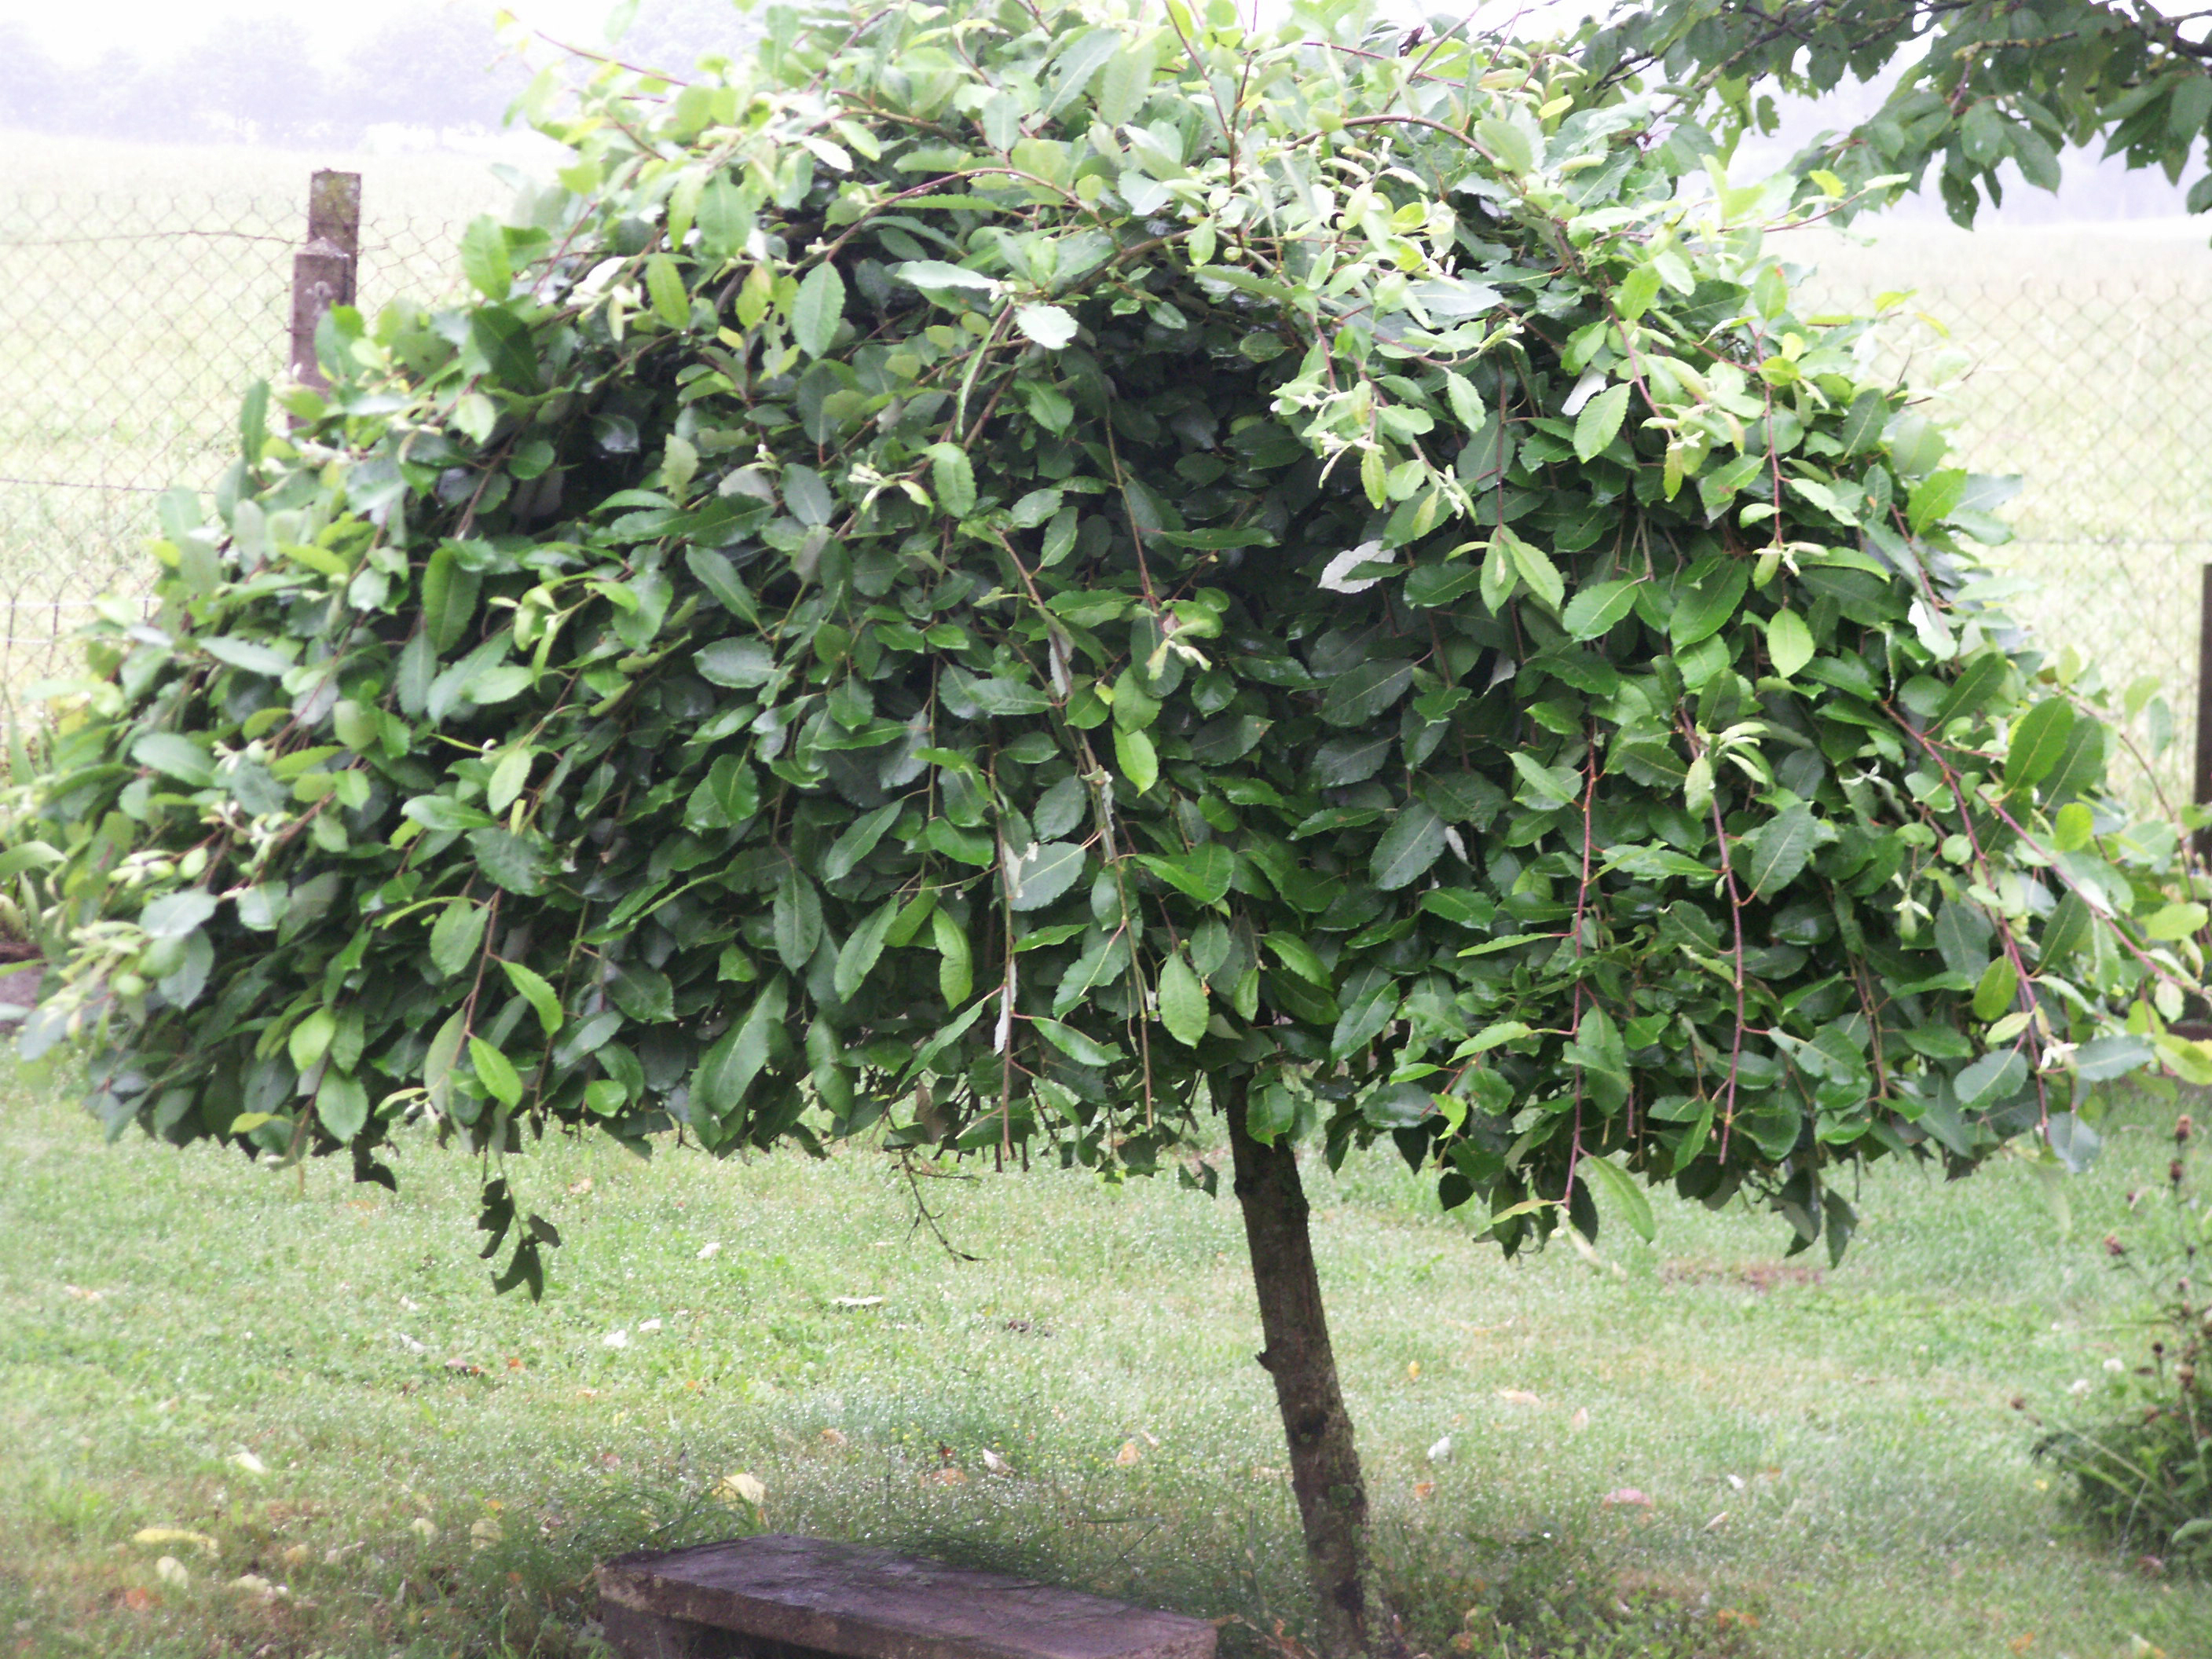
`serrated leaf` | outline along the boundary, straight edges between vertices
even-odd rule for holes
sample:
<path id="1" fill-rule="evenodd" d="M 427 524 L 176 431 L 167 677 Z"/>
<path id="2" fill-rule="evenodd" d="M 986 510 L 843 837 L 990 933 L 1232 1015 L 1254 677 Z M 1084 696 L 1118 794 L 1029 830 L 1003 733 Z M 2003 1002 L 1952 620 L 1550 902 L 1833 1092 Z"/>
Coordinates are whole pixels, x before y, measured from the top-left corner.
<path id="1" fill-rule="evenodd" d="M 1565 594 L 1564 580 L 1548 556 L 1540 549 L 1508 529 L 1501 528 L 1498 534 L 1504 541 L 1516 573 L 1537 600 L 1554 614 L 1559 611 Z"/>
<path id="2" fill-rule="evenodd" d="M 557 994 L 550 982 L 531 968 L 517 962 L 503 961 L 501 965 L 510 984 L 532 1006 L 546 1036 L 556 1036 L 565 1021 Z"/>
<path id="3" fill-rule="evenodd" d="M 772 935 L 776 951 L 786 967 L 794 973 L 801 972 L 815 954 L 822 937 L 823 922 L 819 896 L 812 883 L 795 868 L 788 868 L 776 886 L 771 913 Z"/>
<path id="4" fill-rule="evenodd" d="M 964 518 L 975 511 L 976 491 L 971 464 L 965 452 L 950 442 L 939 442 L 927 447 L 932 461 L 933 491 L 939 508 L 951 518 Z"/>
<path id="5" fill-rule="evenodd" d="M 1117 769 L 1139 795 L 1148 792 L 1158 778 L 1158 766 L 1156 751 L 1149 737 L 1141 731 L 1115 729 L 1114 738 Z"/>
<path id="6" fill-rule="evenodd" d="M 1656 1237 L 1656 1222 L 1648 1196 L 1630 1176 L 1604 1158 L 1585 1158 L 1576 1166 L 1577 1173 L 1600 1191 L 1638 1236 L 1649 1243 Z"/>
<path id="7" fill-rule="evenodd" d="M 1033 844 L 1017 856 L 1009 849 L 1005 863 L 1007 904 L 1013 911 L 1024 912 L 1042 908 L 1064 894 L 1080 875 L 1084 863 L 1084 849 L 1073 843 L 1058 841 Z"/>
<path id="8" fill-rule="evenodd" d="M 1015 313 L 1016 325 L 1029 339 L 1048 349 L 1056 350 L 1069 344 L 1076 337 L 1079 326 L 1074 316 L 1059 307 L 1033 303 L 1018 307 Z"/>
<path id="9" fill-rule="evenodd" d="M 532 897 L 544 892 L 549 864 L 545 854 L 530 836 L 498 828 L 479 828 L 468 831 L 468 838 L 478 867 L 487 878 L 507 891 Z"/>
<path id="10" fill-rule="evenodd" d="M 682 328 L 690 319 L 690 301 L 675 260 L 664 253 L 656 253 L 647 259 L 645 269 L 646 284 L 648 299 L 655 315 L 672 328 Z"/>
<path id="11" fill-rule="evenodd" d="M 1127 1058 L 1121 1050 L 1108 1048 L 1057 1019 L 1034 1016 L 1029 1023 L 1049 1042 L 1079 1065 L 1102 1068 L 1113 1066 Z"/>
<path id="12" fill-rule="evenodd" d="M 833 883 L 843 880 L 866 858 L 899 816 L 902 805 L 894 801 L 861 816 L 841 833 L 822 860 L 821 873 L 823 881 Z"/>
<path id="13" fill-rule="evenodd" d="M 369 1113 L 369 1098 L 365 1086 L 349 1073 L 333 1066 L 326 1072 L 316 1091 L 315 1110 L 326 1132 L 341 1143 L 350 1142 L 365 1127 Z"/>
<path id="14" fill-rule="evenodd" d="M 2071 705 L 2063 698 L 2053 696 L 2038 702 L 2016 721 L 2007 750 L 2004 776 L 2008 791 L 2029 789 L 2046 777 L 2063 756 L 2076 718 Z"/>
<path id="15" fill-rule="evenodd" d="M 810 357 L 821 357 L 830 351 L 842 319 L 846 294 L 843 279 L 835 266 L 826 262 L 816 265 L 801 283 L 793 306 L 792 321 L 793 339 Z"/>
<path id="16" fill-rule="evenodd" d="M 1446 847 L 1445 825 L 1437 812 L 1425 803 L 1416 802 L 1403 808 L 1377 842 L 1370 862 L 1370 877 L 1377 888 L 1388 892 L 1408 885 L 1432 866 Z"/>
<path id="17" fill-rule="evenodd" d="M 1632 580 L 1623 579 L 1600 583 L 1578 591 L 1565 605 L 1561 621 L 1571 637 L 1584 642 L 1606 634 L 1633 609 L 1639 584 Z"/>
<path id="18" fill-rule="evenodd" d="M 1750 897 L 1767 897 L 1786 888 L 1802 872 L 1819 839 L 1820 827 L 1811 806 L 1800 803 L 1778 814 L 1747 839 L 1749 856 L 1737 865 L 1738 879 L 1744 884 Z"/>
<path id="19" fill-rule="evenodd" d="M 833 975 L 833 988 L 840 1000 L 849 1000 L 872 974 L 884 948 L 886 937 L 901 908 L 896 896 L 883 902 L 851 935 L 840 950 Z"/>
<path id="20" fill-rule="evenodd" d="M 464 230 L 460 249 L 463 274 L 472 286 L 488 300 L 504 301 L 513 287 L 513 274 L 505 229 L 488 216 L 478 216 Z"/>
<path id="21" fill-rule="evenodd" d="M 1775 673 L 1782 678 L 1791 678 L 1811 661 L 1815 649 L 1809 629 L 1803 619 L 1793 610 L 1784 609 L 1776 612 L 1767 622 L 1766 632 L 1769 659 Z"/>
<path id="22" fill-rule="evenodd" d="M 486 928 L 488 915 L 487 908 L 467 900 L 457 900 L 447 906 L 432 927 L 428 952 L 432 964 L 444 978 L 454 977 L 474 962 Z"/>
<path id="23" fill-rule="evenodd" d="M 1607 447 L 1620 431 L 1627 410 L 1632 386 L 1625 381 L 1609 386 L 1584 404 L 1576 420 L 1573 444 L 1577 459 L 1586 464 Z"/>
<path id="24" fill-rule="evenodd" d="M 1157 990 L 1161 1021 L 1173 1037 L 1186 1047 L 1194 1047 L 1205 1035 L 1208 1022 L 1207 996 L 1205 986 L 1179 951 L 1168 957 L 1161 967 Z"/>
<path id="25" fill-rule="evenodd" d="M 312 1010 L 287 1034 L 288 1052 L 295 1070 L 303 1074 L 308 1072 L 325 1056 L 337 1030 L 337 1018 L 325 1007 Z"/>

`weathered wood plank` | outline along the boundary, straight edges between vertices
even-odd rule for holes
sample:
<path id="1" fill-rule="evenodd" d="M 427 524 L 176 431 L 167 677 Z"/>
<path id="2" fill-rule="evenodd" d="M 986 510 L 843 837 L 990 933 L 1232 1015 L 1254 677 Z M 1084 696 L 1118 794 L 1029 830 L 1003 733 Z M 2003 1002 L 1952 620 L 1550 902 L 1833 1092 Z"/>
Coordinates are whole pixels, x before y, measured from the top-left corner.
<path id="1" fill-rule="evenodd" d="M 890 1551 L 784 1534 L 769 1534 L 683 1550 L 622 1557 L 601 1565 L 598 1574 L 607 1636 L 626 1659 L 793 1659 L 800 1653 L 845 1656 L 847 1659 L 1212 1659 L 1217 1632 L 1208 1621 L 1144 1608 L 1015 1577 L 903 1556 Z"/>

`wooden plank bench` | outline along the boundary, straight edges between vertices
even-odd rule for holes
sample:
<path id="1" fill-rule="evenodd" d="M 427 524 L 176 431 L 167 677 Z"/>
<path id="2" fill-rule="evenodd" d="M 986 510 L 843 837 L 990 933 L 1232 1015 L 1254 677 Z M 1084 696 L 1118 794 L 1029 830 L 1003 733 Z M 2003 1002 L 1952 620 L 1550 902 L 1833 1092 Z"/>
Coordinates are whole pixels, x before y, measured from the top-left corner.
<path id="1" fill-rule="evenodd" d="M 623 1659 L 1212 1659 L 1217 1629 L 1206 1620 L 1151 1610 L 1013 1577 L 957 1567 L 875 1548 L 786 1534 L 766 1534 L 666 1553 L 645 1553 L 614 1559 L 597 1570 L 606 1638 Z"/>

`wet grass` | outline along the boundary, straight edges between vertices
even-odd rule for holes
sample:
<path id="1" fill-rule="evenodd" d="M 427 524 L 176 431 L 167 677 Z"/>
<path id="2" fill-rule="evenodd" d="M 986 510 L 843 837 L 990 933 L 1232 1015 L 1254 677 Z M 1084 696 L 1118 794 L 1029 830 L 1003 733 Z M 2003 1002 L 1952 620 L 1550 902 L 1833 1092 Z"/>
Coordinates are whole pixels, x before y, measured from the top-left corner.
<path id="1" fill-rule="evenodd" d="M 468 1162 L 408 1146 L 399 1194 L 128 1139 L 112 1148 L 55 1091 L 16 1084 L 0 1098 L 0 1651 L 25 1655 L 591 1655 L 589 1565 L 614 1550 L 771 1527 L 892 1544 L 1227 1620 L 1232 1648 L 1300 1625 L 1299 1547 L 1233 1206 L 1161 1181 L 1116 1189 L 1059 1172 L 919 1183 L 963 1263 L 915 1226 L 915 1188 L 876 1152 L 720 1164 L 678 1152 L 647 1164 L 594 1144 L 550 1143 L 510 1173 L 567 1236 L 544 1304 L 493 1299 L 475 1254 Z M 2154 1576 L 2070 1530 L 2014 1399 L 2047 1417 L 2126 1343 L 2124 1295 L 2094 1244 L 2157 1163 L 2160 1107 L 2132 1106 L 2096 1170 L 2072 1186 L 2073 1236 L 2063 1237 L 2031 1170 L 2007 1163 L 1961 1186 L 1901 1168 L 1868 1181 L 1861 1241 L 1842 1267 L 1780 1261 L 1778 1223 L 1663 1205 L 1658 1248 L 1605 1237 L 1595 1262 L 1565 1249 L 1504 1263 L 1380 1155 L 1310 1176 L 1335 1337 L 1370 1477 L 1383 1571 L 1424 1653 L 1929 1658 L 2203 1652 L 2212 1586 Z M 136 1540 L 149 1527 L 204 1534 L 211 1543 Z"/>

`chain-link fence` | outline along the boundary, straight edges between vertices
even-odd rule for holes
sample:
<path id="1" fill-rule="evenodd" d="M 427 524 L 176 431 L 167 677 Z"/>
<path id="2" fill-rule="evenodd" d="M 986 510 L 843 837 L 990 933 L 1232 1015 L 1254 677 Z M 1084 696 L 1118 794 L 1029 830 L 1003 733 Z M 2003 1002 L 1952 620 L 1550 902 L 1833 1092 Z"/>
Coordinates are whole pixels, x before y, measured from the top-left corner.
<path id="1" fill-rule="evenodd" d="M 0 688 L 9 693 L 67 665 L 69 638 L 99 595 L 141 589 L 154 496 L 176 484 L 210 486 L 236 454 L 239 397 L 253 380 L 280 377 L 286 365 L 293 256 L 307 235 L 306 179 L 296 198 L 0 195 Z M 359 301 L 370 309 L 403 292 L 431 298 L 451 287 L 458 225 L 375 216 L 373 199 L 361 230 Z"/>
<path id="2" fill-rule="evenodd" d="M 2121 227 L 2106 238 L 2004 244 L 1978 235 L 1944 249 L 1831 249 L 1810 303 L 1870 307 L 1882 289 L 1913 289 L 1886 336 L 1889 363 L 1937 386 L 1936 410 L 1955 422 L 1966 460 L 1978 470 L 2024 475 L 2024 489 L 2008 510 L 2019 535 L 1991 561 L 2032 582 L 2012 603 L 2056 646 L 2075 645 L 2119 686 L 2155 676 L 2176 732 L 2154 704 L 2135 723 L 2161 783 L 2184 787 L 2196 690 L 2201 568 L 2212 558 L 2212 258 L 2196 234 L 2185 242 L 2129 243 Z M 292 255 L 307 234 L 306 179 L 297 199 L 185 202 L 172 198 L 0 198 L 0 605 L 5 605 L 0 686 L 17 689 L 66 662 L 66 639 L 97 594 L 138 586 L 154 495 L 173 483 L 210 484 L 235 453 L 235 410 L 244 386 L 283 369 Z M 378 216 L 374 176 L 367 180 L 357 295 L 368 311 L 401 293 L 431 298 L 453 288 L 457 223 Z"/>

